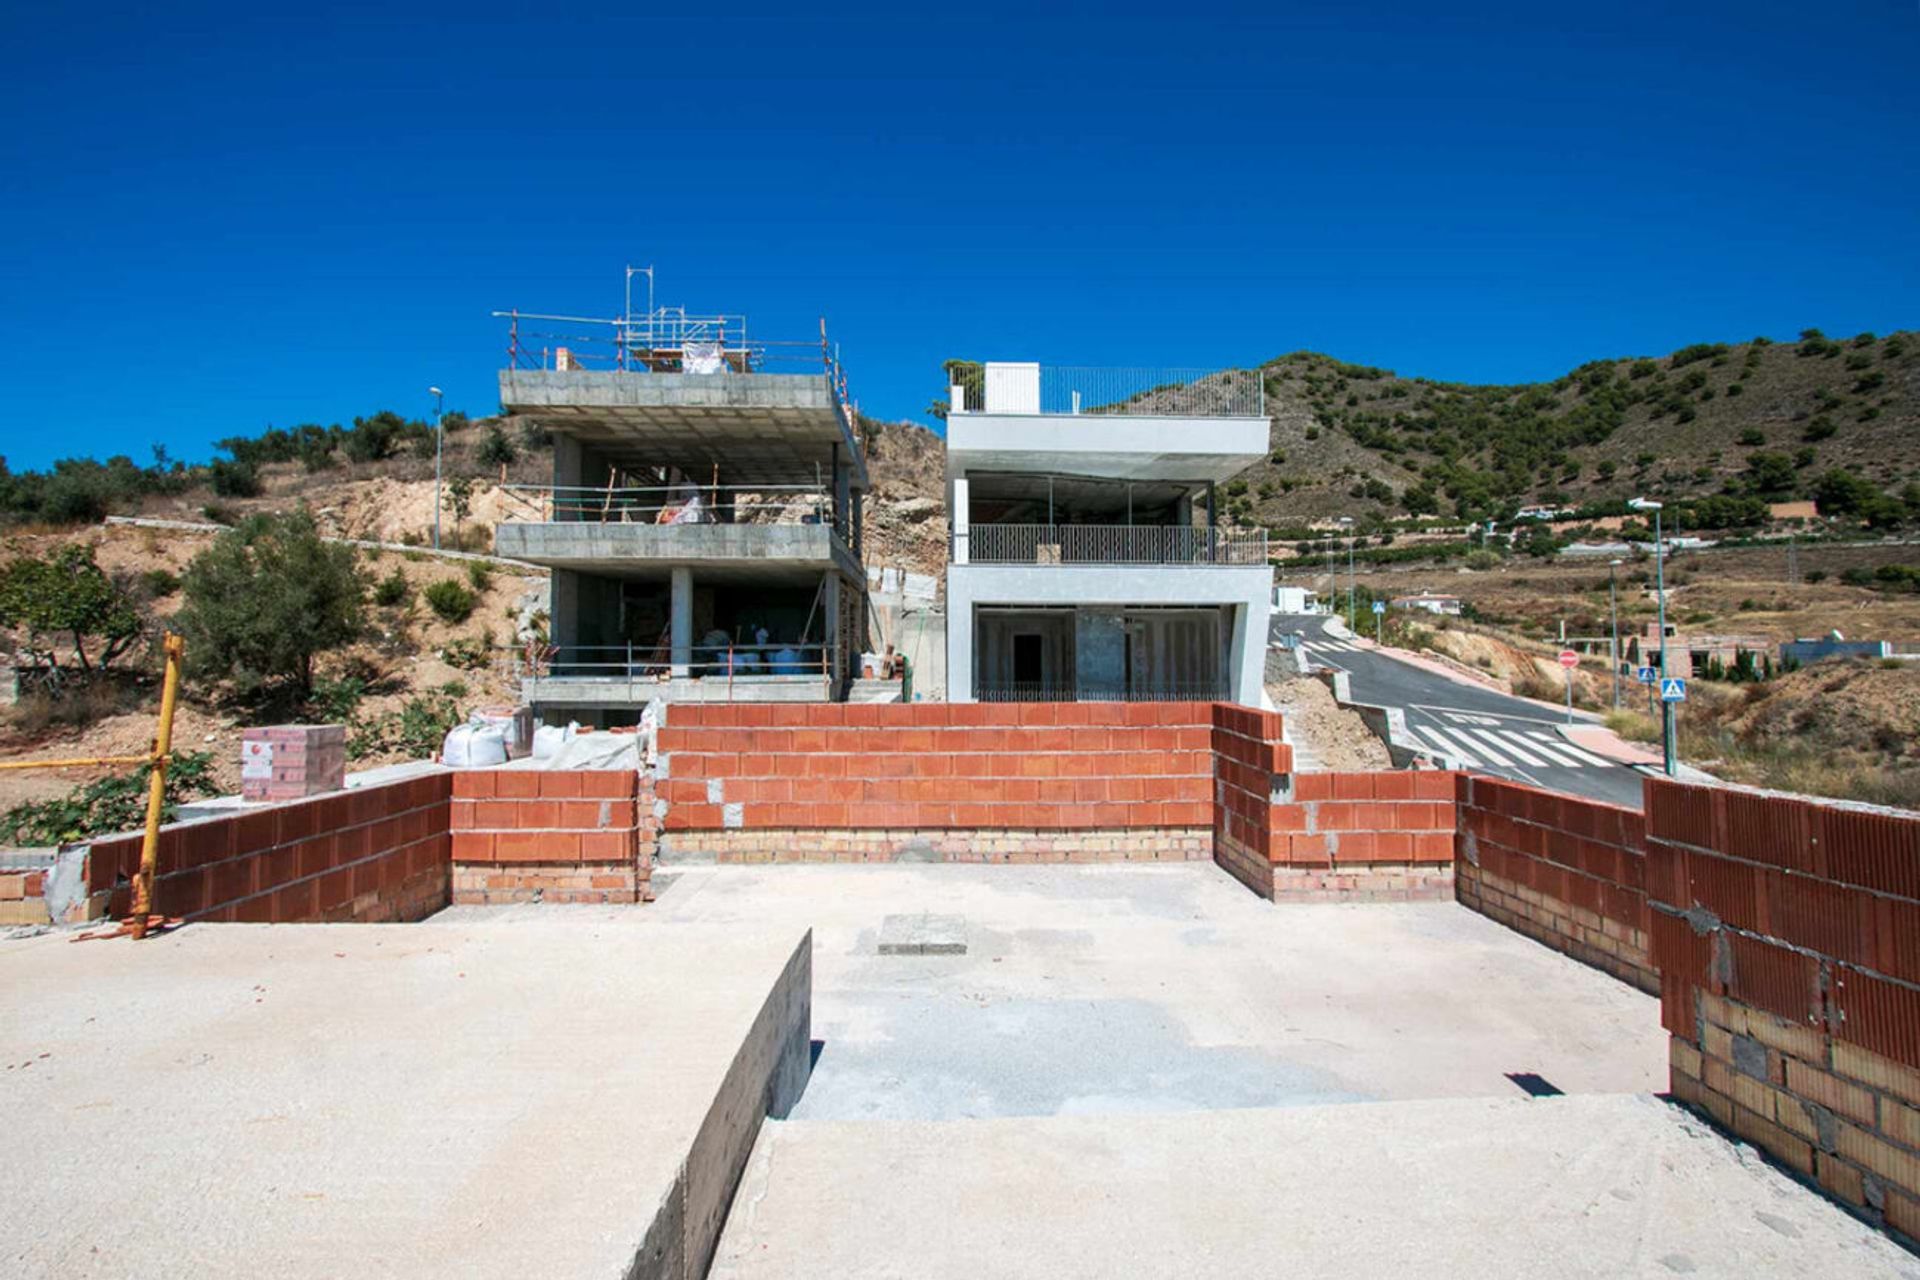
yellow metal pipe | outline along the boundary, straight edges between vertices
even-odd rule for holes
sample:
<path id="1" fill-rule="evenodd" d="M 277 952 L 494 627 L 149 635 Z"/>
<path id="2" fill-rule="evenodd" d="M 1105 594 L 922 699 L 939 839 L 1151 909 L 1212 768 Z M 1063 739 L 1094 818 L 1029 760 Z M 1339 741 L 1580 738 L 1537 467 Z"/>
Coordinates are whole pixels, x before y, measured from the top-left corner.
<path id="1" fill-rule="evenodd" d="M 152 909 L 154 879 L 157 867 L 157 846 L 165 797 L 165 781 L 171 746 L 172 731 L 185 639 L 169 631 L 164 640 L 165 670 L 159 719 L 151 756 L 152 761 L 146 821 L 139 872 L 134 882 L 131 933 L 136 940 L 146 936 Z"/>
<path id="2" fill-rule="evenodd" d="M 0 762 L 0 770 L 46 769 L 57 768 L 147 764 L 153 759 L 151 754 L 135 756 L 39 760 L 8 762 Z"/>

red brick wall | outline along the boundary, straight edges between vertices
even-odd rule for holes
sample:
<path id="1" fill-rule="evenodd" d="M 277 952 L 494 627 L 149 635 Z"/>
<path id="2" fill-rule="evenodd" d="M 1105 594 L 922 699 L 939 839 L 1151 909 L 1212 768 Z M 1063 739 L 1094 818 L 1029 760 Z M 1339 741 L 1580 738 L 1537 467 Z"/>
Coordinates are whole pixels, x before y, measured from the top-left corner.
<path id="1" fill-rule="evenodd" d="M 1649 953 L 1644 819 L 1638 811 L 1490 778 L 1462 774 L 1456 783 L 1459 806 L 1455 892 L 1459 902 L 1547 945 L 1652 993 L 1660 991 L 1658 976 Z"/>
<path id="2" fill-rule="evenodd" d="M 1920 1236 L 1920 816 L 1655 779 L 1647 785 L 1647 881 L 1654 962 L 1663 976 L 1662 1020 L 1673 1038 L 1672 1091 L 1842 1198 L 1910 1236 Z"/>
<path id="3" fill-rule="evenodd" d="M 631 902 L 651 900 L 650 879 L 657 824 L 651 778 L 632 770 L 552 770 L 465 770 L 454 774 L 451 810 L 454 901 L 460 903 L 547 902 Z"/>
<path id="4" fill-rule="evenodd" d="M 1450 894 L 1453 847 L 1453 774 L 1442 772 L 1291 773 L 1291 750 L 1282 741 L 1280 715 L 1221 703 L 1215 709 L 1213 740 L 1216 762 L 1215 861 L 1254 891 L 1270 898 L 1410 899 Z"/>
<path id="5" fill-rule="evenodd" d="M 46 924 L 51 922 L 45 895 L 45 883 L 50 867 L 50 861 L 32 866 L 14 866 L 0 871 L 0 926 Z"/>
<path id="6" fill-rule="evenodd" d="M 158 845 L 154 908 L 160 914 L 195 920 L 282 923 L 317 921 L 417 920 L 445 906 L 448 900 L 448 774 L 438 773 L 249 811 L 232 816 L 163 827 Z M 131 881 L 139 866 L 142 837 L 135 833 L 94 842 L 86 867 L 92 914 L 124 915 L 131 910 Z"/>
<path id="7" fill-rule="evenodd" d="M 970 832 L 970 850 L 991 855 L 999 843 L 1012 860 L 1106 856 L 1205 857 L 1205 832 L 1213 820 L 1212 704 L 1041 703 L 1037 704 L 675 704 L 660 734 L 660 789 L 669 839 L 724 857 L 891 857 L 948 832 Z"/>

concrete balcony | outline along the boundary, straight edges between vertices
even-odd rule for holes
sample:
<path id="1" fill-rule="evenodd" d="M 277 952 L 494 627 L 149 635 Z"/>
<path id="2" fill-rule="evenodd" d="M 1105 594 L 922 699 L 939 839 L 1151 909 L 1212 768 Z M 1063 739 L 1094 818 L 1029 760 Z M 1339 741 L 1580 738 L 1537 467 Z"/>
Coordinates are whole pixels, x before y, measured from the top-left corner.
<path id="1" fill-rule="evenodd" d="M 776 576 L 798 570 L 816 573 L 836 569 L 858 582 L 865 575 L 845 540 L 828 524 L 634 524 L 572 520 L 555 522 L 504 522 L 496 527 L 495 554 L 552 568 L 616 577 L 655 576 L 680 566 L 695 570 L 703 580 L 741 576 Z"/>
<path id="2" fill-rule="evenodd" d="M 667 373 L 642 371 L 514 368 L 499 373 L 500 401 L 507 412 L 532 416 L 550 431 L 566 435 L 610 458 L 679 466 L 697 476 L 720 457 L 733 481 L 789 482 L 824 466 L 830 475 L 835 455 L 855 468 L 855 486 L 865 487 L 863 464 L 851 421 L 831 379 L 826 374 L 742 373 Z"/>

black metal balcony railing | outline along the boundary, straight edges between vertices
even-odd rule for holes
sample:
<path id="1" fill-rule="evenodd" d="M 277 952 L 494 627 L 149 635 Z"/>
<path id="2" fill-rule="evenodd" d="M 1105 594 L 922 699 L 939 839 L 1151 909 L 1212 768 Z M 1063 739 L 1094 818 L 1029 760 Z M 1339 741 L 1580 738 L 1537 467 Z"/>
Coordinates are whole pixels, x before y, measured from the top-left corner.
<path id="1" fill-rule="evenodd" d="M 955 563 L 1043 565 L 1088 564 L 1125 565 L 1264 566 L 1269 562 L 1266 530 L 1234 530 L 1189 526 L 979 524 L 954 537 L 953 554 Z"/>
<path id="2" fill-rule="evenodd" d="M 670 645 L 536 646 L 497 649 L 496 654 L 505 663 L 505 674 L 520 682 L 550 680 L 581 680 L 639 688 L 680 677 L 722 682 L 746 690 L 772 682 L 791 683 L 820 682 L 825 692 L 830 692 L 835 653 L 834 645 L 819 643 L 768 643 L 767 645 L 687 646 L 685 662 L 675 663 Z"/>

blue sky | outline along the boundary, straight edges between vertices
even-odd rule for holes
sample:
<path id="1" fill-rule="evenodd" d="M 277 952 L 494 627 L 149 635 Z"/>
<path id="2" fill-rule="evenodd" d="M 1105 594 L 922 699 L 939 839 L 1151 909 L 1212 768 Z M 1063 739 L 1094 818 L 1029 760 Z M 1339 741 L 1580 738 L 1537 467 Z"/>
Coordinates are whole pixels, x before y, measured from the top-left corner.
<path id="1" fill-rule="evenodd" d="M 614 314 L 625 263 L 657 265 L 662 301 L 747 314 L 757 335 L 807 337 L 825 314 L 866 412 L 915 417 L 941 389 L 940 360 L 953 355 L 1073 364 L 1229 366 L 1305 347 L 1426 376 L 1493 382 L 1553 376 L 1588 358 L 1822 327 L 1837 335 L 1920 324 L 1920 3 L 1819 5 L 1189 5 L 830 10 L 818 6 L 330 7 L 12 7 L 0 156 L 0 368 L 10 392 L 0 450 L 16 470 L 75 453 L 206 457 L 214 438 L 388 408 L 424 415 L 432 382 L 472 414 L 491 410 L 505 334 L 493 308 Z"/>

